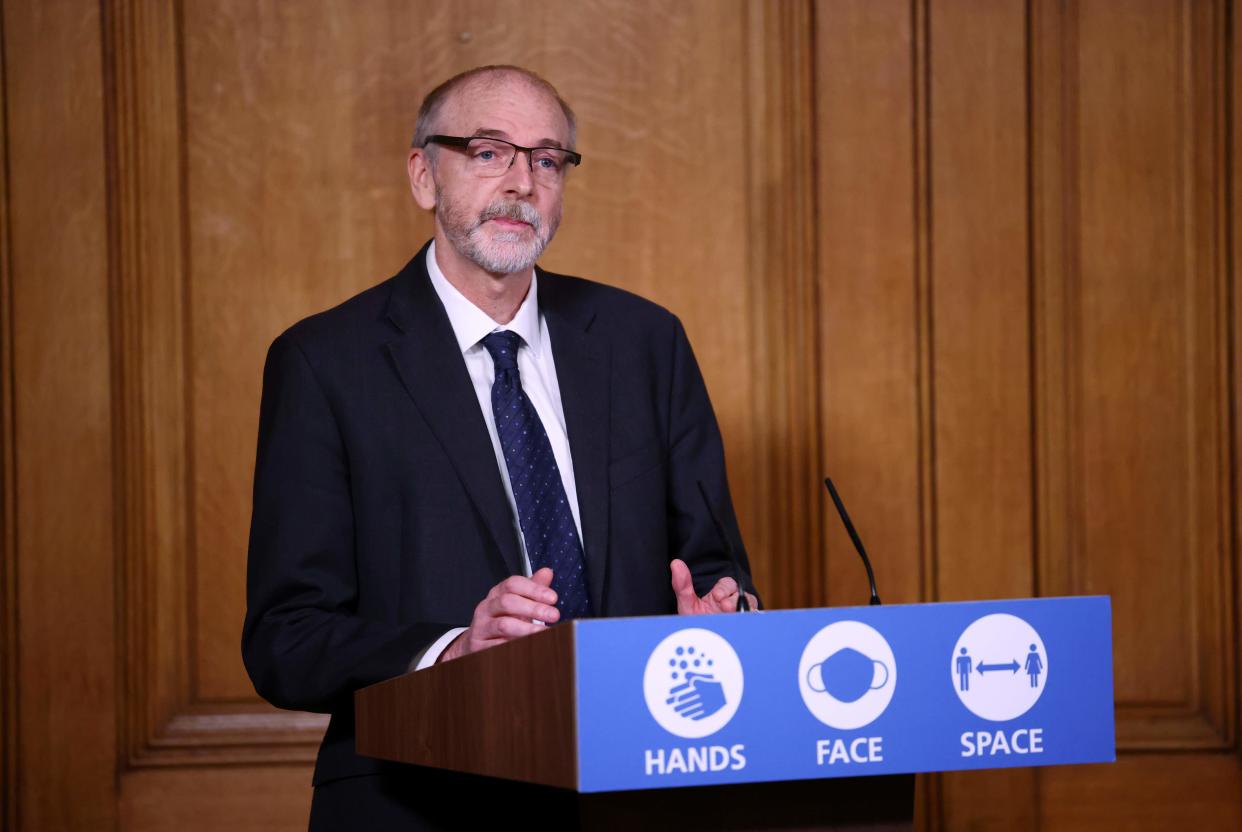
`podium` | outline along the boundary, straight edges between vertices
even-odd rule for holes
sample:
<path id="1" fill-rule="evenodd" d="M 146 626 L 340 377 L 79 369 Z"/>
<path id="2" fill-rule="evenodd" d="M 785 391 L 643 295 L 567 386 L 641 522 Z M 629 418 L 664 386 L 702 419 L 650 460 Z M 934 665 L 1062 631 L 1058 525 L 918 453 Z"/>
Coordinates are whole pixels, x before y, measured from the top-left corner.
<path id="1" fill-rule="evenodd" d="M 1115 757 L 1112 702 L 1111 613 L 1108 598 L 1068 598 L 786 611 L 707 616 L 579 620 L 442 665 L 382 682 L 355 693 L 357 751 L 365 756 L 576 791 L 583 828 L 770 829 L 912 829 L 915 772 L 1113 761 Z"/>

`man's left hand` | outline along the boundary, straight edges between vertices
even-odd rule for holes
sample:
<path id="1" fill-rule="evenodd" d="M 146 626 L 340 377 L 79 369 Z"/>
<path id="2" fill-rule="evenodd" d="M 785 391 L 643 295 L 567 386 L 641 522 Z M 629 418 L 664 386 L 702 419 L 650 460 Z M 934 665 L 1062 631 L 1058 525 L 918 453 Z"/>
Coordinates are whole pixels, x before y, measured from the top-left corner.
<path id="1" fill-rule="evenodd" d="M 678 614 L 683 615 L 729 612 L 737 612 L 739 589 L 735 580 L 729 577 L 721 578 L 707 594 L 700 598 L 695 592 L 690 571 L 686 564 L 680 559 L 674 559 L 670 563 L 672 588 L 676 596 Z M 751 610 L 756 610 L 758 606 L 757 598 L 750 593 L 745 593 Z"/>

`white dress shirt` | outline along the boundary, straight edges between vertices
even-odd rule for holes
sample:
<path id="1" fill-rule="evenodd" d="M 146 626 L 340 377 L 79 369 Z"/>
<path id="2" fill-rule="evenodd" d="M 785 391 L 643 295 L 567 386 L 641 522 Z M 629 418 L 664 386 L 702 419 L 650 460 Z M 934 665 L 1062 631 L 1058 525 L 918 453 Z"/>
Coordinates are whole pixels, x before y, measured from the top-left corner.
<path id="1" fill-rule="evenodd" d="M 575 480 L 548 327 L 537 301 L 537 277 L 532 274 L 529 291 L 514 317 L 508 324 L 499 324 L 457 290 L 442 273 L 435 256 L 436 250 L 434 241 L 427 251 L 426 262 L 432 285 L 446 311 L 476 393 L 495 455 L 521 551 L 524 574 L 528 576 L 533 572 L 521 529 L 511 483 L 498 434 L 491 402 L 491 389 L 495 374 L 493 360 L 482 343 L 483 338 L 494 331 L 513 330 L 521 339 L 516 357 L 523 389 L 539 416 L 551 446 L 580 539 L 582 534 Z M 447 632 L 412 662 L 413 668 L 419 670 L 434 664 L 442 652 L 466 628 L 456 628 Z"/>

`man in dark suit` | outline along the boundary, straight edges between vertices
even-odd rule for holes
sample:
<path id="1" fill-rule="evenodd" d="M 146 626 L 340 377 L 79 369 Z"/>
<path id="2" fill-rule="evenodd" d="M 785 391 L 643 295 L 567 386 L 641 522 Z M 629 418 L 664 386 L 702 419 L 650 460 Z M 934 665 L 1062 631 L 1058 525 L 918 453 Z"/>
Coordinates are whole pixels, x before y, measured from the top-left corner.
<path id="1" fill-rule="evenodd" d="M 425 99 L 407 164 L 412 192 L 419 206 L 435 212 L 435 238 L 393 278 L 290 328 L 272 343 L 264 372 L 242 656 L 259 693 L 277 706 L 333 714 L 316 766 L 311 828 L 463 828 L 512 816 L 513 804 L 538 800 L 530 821 L 559 823 L 572 814 L 572 805 L 557 793 L 385 763 L 355 754 L 352 693 L 362 686 L 487 648 L 576 616 L 721 612 L 736 610 L 741 589 L 710 511 L 718 513 L 745 570 L 746 561 L 727 486 L 720 435 L 699 370 L 679 320 L 660 307 L 620 290 L 533 267 L 560 222 L 565 177 L 577 163 L 573 113 L 547 81 L 516 67 L 483 67 L 448 80 Z M 446 797 L 463 787 L 488 790 L 488 799 L 459 803 Z"/>

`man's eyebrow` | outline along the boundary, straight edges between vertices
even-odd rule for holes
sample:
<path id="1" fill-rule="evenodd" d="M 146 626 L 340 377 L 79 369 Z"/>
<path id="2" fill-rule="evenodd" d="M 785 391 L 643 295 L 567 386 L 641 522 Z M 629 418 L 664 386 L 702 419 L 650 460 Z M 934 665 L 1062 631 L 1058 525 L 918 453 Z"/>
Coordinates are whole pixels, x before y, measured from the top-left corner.
<path id="1" fill-rule="evenodd" d="M 472 136 L 479 137 L 490 137 L 508 140 L 510 139 L 509 134 L 502 130 L 487 128 L 477 128 L 472 134 Z"/>
<path id="2" fill-rule="evenodd" d="M 490 128 L 478 128 L 472 134 L 472 136 L 479 137 L 485 137 L 503 139 L 507 141 L 512 141 L 510 136 L 506 131 Z M 532 147 L 550 147 L 563 149 L 563 146 L 559 140 L 551 138 L 543 138 L 538 140 Z"/>

